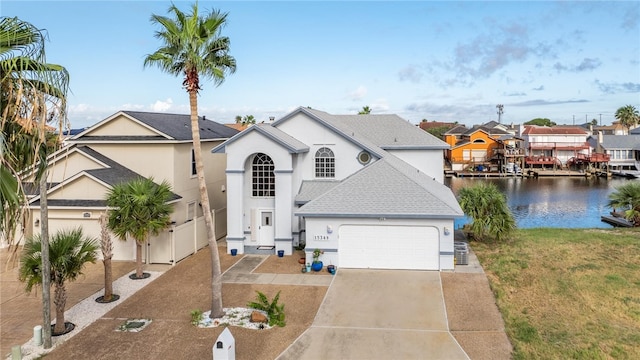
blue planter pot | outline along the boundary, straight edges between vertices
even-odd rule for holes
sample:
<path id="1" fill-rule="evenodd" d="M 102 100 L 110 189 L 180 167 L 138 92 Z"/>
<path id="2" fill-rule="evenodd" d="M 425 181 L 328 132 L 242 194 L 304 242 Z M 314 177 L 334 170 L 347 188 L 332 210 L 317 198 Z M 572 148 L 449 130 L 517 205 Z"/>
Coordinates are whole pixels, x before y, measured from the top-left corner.
<path id="1" fill-rule="evenodd" d="M 311 266 L 312 268 L 312 270 L 317 272 L 322 270 L 323 266 L 322 260 L 317 262 L 313 262 Z"/>
<path id="2" fill-rule="evenodd" d="M 231 249 L 230 251 L 232 256 L 236 256 L 237 254 L 237 249 Z"/>

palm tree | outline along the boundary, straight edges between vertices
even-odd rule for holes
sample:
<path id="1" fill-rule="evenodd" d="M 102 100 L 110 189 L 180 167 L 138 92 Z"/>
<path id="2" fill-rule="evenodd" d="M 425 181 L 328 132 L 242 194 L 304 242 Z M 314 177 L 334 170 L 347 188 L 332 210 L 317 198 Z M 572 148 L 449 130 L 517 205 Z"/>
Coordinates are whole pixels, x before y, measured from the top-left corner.
<path id="1" fill-rule="evenodd" d="M 640 122 L 640 115 L 638 111 L 633 105 L 627 105 L 622 107 L 616 110 L 615 117 L 618 121 L 619 119 L 620 124 L 624 126 L 629 130 L 634 126 Z"/>
<path id="2" fill-rule="evenodd" d="M 357 113 L 360 115 L 370 114 L 371 112 L 371 110 L 369 106 L 363 106 L 362 110 Z"/>
<path id="3" fill-rule="evenodd" d="M 610 194 L 607 206 L 613 209 L 622 209 L 624 212 L 624 218 L 632 223 L 636 226 L 640 226 L 640 182 L 630 182 L 615 188 L 615 191 Z"/>
<path id="4" fill-rule="evenodd" d="M 171 196 L 171 188 L 168 182 L 164 181 L 159 185 L 154 182 L 152 178 L 139 178 L 116 185 L 107 192 L 107 206 L 111 208 L 108 214 L 108 228 L 122 240 L 126 241 L 129 236 L 136 241 L 136 279 L 144 278 L 142 266 L 142 246 L 148 241 L 150 234 L 157 235 L 170 225 L 170 216 L 172 212 L 172 207 L 168 202 Z"/>
<path id="5" fill-rule="evenodd" d="M 489 237 L 499 241 L 507 238 L 516 226 L 513 216 L 507 205 L 505 195 L 499 191 L 495 184 L 489 183 L 487 184 L 481 183 L 476 185 L 462 188 L 459 192 L 459 203 L 465 214 L 471 218 L 473 222 L 469 225 L 473 237 L 477 240 L 481 241 Z"/>
<path id="6" fill-rule="evenodd" d="M 55 287 L 54 303 L 56 307 L 56 321 L 53 334 L 59 335 L 67 332 L 64 315 L 67 296 L 65 282 L 75 280 L 82 272 L 84 265 L 88 262 L 95 263 L 97 259 L 97 252 L 98 246 L 95 239 L 85 237 L 81 228 L 56 232 L 53 236 L 48 251 L 51 264 L 51 273 L 50 280 Z M 30 292 L 34 285 L 38 285 L 43 283 L 42 261 L 41 257 L 44 252 L 40 236 L 36 235 L 26 240 L 21 258 L 21 265 L 19 271 L 19 279 L 26 283 L 26 291 Z"/>
<path id="7" fill-rule="evenodd" d="M 45 274 L 50 274 L 47 193 L 47 172 L 46 155 L 60 143 L 55 141 L 52 148 L 47 141 L 46 122 L 57 122 L 60 132 L 67 125 L 66 110 L 66 95 L 68 90 L 69 74 L 63 66 L 46 63 L 44 47 L 45 33 L 31 24 L 17 18 L 0 17 L 0 126 L 2 133 L 0 140 L 0 174 L 4 186 L 0 186 L 1 199 L 0 232 L 7 238 L 10 245 L 13 241 L 14 230 L 21 216 L 22 207 L 26 201 L 20 186 L 22 181 L 19 175 L 19 171 L 35 165 L 39 162 L 35 180 L 40 182 L 40 204 L 42 251 L 42 264 L 41 271 Z M 43 315 L 44 330 L 43 336 L 45 350 L 51 347 L 50 312 L 50 283 L 49 276 L 44 276 L 42 281 Z"/>
<path id="8" fill-rule="evenodd" d="M 169 7 L 168 12 L 173 14 L 175 18 L 169 18 L 164 16 L 152 15 L 151 21 L 162 26 L 155 36 L 163 42 L 163 46 L 145 58 L 144 66 L 154 65 L 174 76 L 184 76 L 183 85 L 189 96 L 191 127 L 195 161 L 201 201 L 207 231 L 207 235 L 212 263 L 212 302 L 211 317 L 215 318 L 224 316 L 222 304 L 222 284 L 220 264 L 215 232 L 211 211 L 208 192 L 206 186 L 200 141 L 198 118 L 197 96 L 200 89 L 200 76 L 212 79 L 216 86 L 220 85 L 225 79 L 226 74 L 234 73 L 236 68 L 236 61 L 229 53 L 230 41 L 228 37 L 221 35 L 221 31 L 226 24 L 227 14 L 214 9 L 203 17 L 199 15 L 197 3 L 192 5 L 192 10 L 190 14 L 185 14 L 174 5 Z"/>
<path id="9" fill-rule="evenodd" d="M 105 284 L 104 295 L 95 301 L 106 303 L 118 300 L 120 296 L 113 293 L 112 268 L 113 244 L 108 227 L 108 217 L 107 213 L 103 213 L 99 218 L 101 231 L 100 241 L 101 251 L 103 256 L 104 276 Z"/>

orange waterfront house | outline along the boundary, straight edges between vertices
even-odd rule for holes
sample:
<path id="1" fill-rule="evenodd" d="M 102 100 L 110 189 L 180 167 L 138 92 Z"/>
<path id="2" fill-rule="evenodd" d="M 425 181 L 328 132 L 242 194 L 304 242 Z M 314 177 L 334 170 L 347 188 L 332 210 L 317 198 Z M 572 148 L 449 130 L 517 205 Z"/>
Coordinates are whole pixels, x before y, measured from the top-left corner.
<path id="1" fill-rule="evenodd" d="M 494 156 L 495 150 L 499 147 L 499 143 L 498 139 L 502 136 L 509 135 L 510 133 L 498 126 L 493 127 L 487 126 L 496 122 L 492 122 L 483 125 L 467 128 L 463 125 L 458 126 L 445 133 L 445 140 L 452 148 L 446 151 L 446 157 L 453 171 L 462 171 L 466 170 L 475 171 L 483 171 L 490 170 L 491 166 L 491 160 Z"/>

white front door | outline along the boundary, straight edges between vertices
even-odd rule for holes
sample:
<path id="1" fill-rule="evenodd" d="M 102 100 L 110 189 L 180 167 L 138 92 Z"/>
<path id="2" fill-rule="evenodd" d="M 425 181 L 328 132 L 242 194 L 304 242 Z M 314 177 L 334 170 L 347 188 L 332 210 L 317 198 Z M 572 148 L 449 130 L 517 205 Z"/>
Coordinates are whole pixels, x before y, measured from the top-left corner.
<path id="1" fill-rule="evenodd" d="M 259 215 L 257 220 L 259 221 L 258 238 L 258 246 L 275 246 L 274 235 L 274 209 L 260 209 L 258 212 Z"/>

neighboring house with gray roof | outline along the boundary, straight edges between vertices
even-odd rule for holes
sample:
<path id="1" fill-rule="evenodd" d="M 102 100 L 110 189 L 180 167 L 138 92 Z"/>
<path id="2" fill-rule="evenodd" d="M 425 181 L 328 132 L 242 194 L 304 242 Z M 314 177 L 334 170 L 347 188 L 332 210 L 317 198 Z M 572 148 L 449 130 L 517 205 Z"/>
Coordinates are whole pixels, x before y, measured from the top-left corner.
<path id="1" fill-rule="evenodd" d="M 321 262 L 347 268 L 363 268 L 441 270 L 454 269 L 454 220 L 464 215 L 452 191 L 443 184 L 443 150 L 450 148 L 447 144 L 396 115 L 334 115 L 318 110 L 301 107 L 274 122 L 252 126 L 213 149 L 213 153 L 227 153 L 227 251 L 234 249 L 241 253 L 264 249 L 273 253 L 282 250 L 287 255 L 292 255 L 294 246 L 305 246 L 307 262 L 311 262 L 314 249 L 322 249 Z"/>
<path id="2" fill-rule="evenodd" d="M 66 146 L 49 157 L 49 185 L 47 194 L 49 210 L 49 227 L 51 233 L 61 229 L 81 226 L 87 235 L 100 238 L 99 218 L 107 209 L 105 198 L 108 191 L 115 185 L 140 177 L 153 178 L 156 183 L 167 181 L 172 187 L 172 195 L 169 201 L 173 207 L 172 226 L 151 239 L 143 256 L 146 262 L 173 264 L 207 245 L 207 241 L 194 162 L 190 119 L 190 115 L 184 115 L 130 111 L 120 111 L 65 140 Z M 216 234 L 219 239 L 226 235 L 226 179 L 225 175 L 226 159 L 225 154 L 213 155 L 208 151 L 239 132 L 200 116 L 199 123 L 206 177 L 211 208 L 215 212 Z M 40 196 L 37 186 L 27 186 L 34 191 L 29 196 L 30 216 L 24 228 L 27 235 L 38 232 Z M 114 242 L 114 260 L 135 260 L 135 244 L 132 240 L 120 241 L 113 235 Z"/>
<path id="3" fill-rule="evenodd" d="M 591 147 L 595 152 L 609 155 L 609 169 L 615 174 L 640 176 L 640 135 L 604 135 L 600 133 L 595 136 L 591 136 L 588 140 Z"/>

